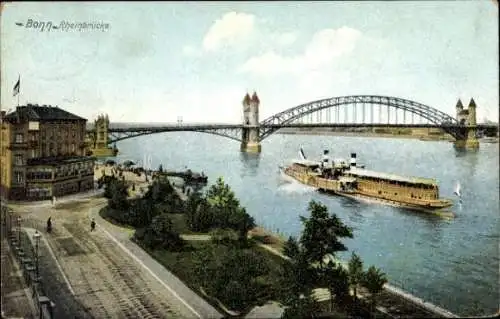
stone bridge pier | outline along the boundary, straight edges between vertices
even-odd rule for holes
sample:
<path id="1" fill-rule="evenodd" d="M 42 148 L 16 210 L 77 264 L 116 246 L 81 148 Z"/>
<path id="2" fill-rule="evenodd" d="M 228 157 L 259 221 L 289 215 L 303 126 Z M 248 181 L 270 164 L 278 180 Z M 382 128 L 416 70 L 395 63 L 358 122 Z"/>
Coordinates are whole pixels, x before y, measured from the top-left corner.
<path id="1" fill-rule="evenodd" d="M 477 129 L 476 108 L 476 104 L 473 98 L 471 98 L 467 109 L 464 109 L 461 100 L 459 99 L 456 106 L 456 116 L 459 123 L 465 125 L 465 127 L 462 132 L 462 138 L 457 138 L 454 143 L 455 148 L 475 149 L 479 149 L 479 141 L 477 137 Z"/>
<path id="2" fill-rule="evenodd" d="M 259 118 L 259 109 L 260 101 L 258 97 L 256 92 L 255 91 L 251 97 L 247 92 L 242 102 L 243 106 L 243 125 L 242 134 L 241 151 L 251 153 L 261 153 L 261 146 L 259 138 L 260 129 Z"/>

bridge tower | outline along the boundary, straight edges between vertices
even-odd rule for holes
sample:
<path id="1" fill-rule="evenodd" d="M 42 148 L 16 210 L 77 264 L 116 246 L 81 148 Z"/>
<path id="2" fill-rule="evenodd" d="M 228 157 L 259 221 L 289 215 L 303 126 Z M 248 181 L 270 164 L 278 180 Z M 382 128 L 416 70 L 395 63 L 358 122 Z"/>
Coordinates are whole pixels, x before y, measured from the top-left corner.
<path id="1" fill-rule="evenodd" d="M 475 102 L 473 98 L 471 98 L 467 109 L 464 109 L 461 100 L 459 99 L 456 106 L 457 117 L 458 123 L 465 125 L 465 139 L 458 139 L 454 142 L 456 147 L 461 148 L 475 149 L 479 148 L 479 142 L 477 138 L 477 127 L 476 110 L 476 106 Z"/>
<path id="2" fill-rule="evenodd" d="M 108 144 L 108 141 L 109 137 L 108 137 L 109 119 L 107 113 L 106 115 L 99 115 L 95 121 L 94 124 L 96 134 L 95 139 L 95 148 L 99 149 L 106 148 L 107 148 Z"/>
<path id="3" fill-rule="evenodd" d="M 90 144 L 89 153 L 94 156 L 101 157 L 109 157 L 116 156 L 117 150 L 108 146 L 109 142 L 109 118 L 107 114 L 103 115 L 98 115 L 98 116 L 94 123 L 94 135 Z"/>
<path id="4" fill-rule="evenodd" d="M 241 150 L 245 152 L 257 153 L 261 153 L 261 146 L 259 138 L 260 127 L 259 120 L 259 112 L 260 100 L 255 90 L 251 98 L 247 92 L 242 102 L 243 106 L 243 122 L 242 137 Z"/>

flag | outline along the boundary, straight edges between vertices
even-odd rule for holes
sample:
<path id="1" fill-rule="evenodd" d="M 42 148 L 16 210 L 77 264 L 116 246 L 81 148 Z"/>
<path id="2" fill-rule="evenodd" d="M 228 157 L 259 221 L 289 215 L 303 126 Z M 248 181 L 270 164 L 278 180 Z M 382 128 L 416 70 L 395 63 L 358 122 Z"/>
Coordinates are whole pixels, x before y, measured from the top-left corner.
<path id="1" fill-rule="evenodd" d="M 13 89 L 13 96 L 17 96 L 15 95 L 19 94 L 20 88 L 20 75 L 18 79 L 18 80 L 15 85 Z"/>

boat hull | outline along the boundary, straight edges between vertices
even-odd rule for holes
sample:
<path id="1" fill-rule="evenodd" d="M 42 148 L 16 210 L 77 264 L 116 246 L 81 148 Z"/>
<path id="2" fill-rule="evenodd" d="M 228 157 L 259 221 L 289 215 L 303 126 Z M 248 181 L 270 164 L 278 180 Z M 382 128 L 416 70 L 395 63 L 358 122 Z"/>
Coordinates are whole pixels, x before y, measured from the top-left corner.
<path id="1" fill-rule="evenodd" d="M 299 174 L 295 172 L 284 169 L 282 173 L 299 182 L 305 185 L 313 187 L 321 191 L 335 195 L 345 197 L 364 202 L 375 203 L 422 212 L 428 214 L 451 218 L 456 216 L 451 212 L 442 210 L 451 206 L 452 206 L 452 202 L 448 200 L 439 200 L 423 204 L 403 202 L 385 198 L 382 198 L 361 193 L 355 190 L 350 192 L 342 191 L 340 188 L 340 183 L 333 180 L 329 180 L 316 176 L 305 174 Z"/>
<path id="2" fill-rule="evenodd" d="M 365 195 L 358 193 L 347 193 L 338 191 L 322 190 L 320 191 L 324 192 L 329 193 L 334 195 L 348 198 L 362 202 L 373 204 L 380 204 L 399 208 L 403 208 L 428 214 L 433 215 L 444 217 L 452 218 L 456 217 L 454 213 L 450 211 L 446 211 L 442 210 L 451 206 L 452 205 L 443 205 L 442 207 L 430 208 L 419 205 L 412 204 L 374 197 Z"/>

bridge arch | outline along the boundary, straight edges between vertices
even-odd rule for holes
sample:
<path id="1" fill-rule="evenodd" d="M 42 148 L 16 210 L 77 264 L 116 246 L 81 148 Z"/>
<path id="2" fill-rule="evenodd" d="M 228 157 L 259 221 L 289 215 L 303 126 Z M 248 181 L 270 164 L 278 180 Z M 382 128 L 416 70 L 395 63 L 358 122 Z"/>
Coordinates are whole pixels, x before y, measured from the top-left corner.
<path id="1" fill-rule="evenodd" d="M 220 128 L 208 129 L 194 129 L 191 127 L 183 127 L 181 126 L 173 128 L 171 127 L 165 128 L 136 130 L 132 131 L 112 129 L 109 133 L 110 138 L 108 143 L 112 144 L 121 141 L 141 136 L 155 134 L 171 132 L 183 132 L 204 133 L 224 137 L 240 142 L 242 142 L 240 128 L 236 125 L 232 125 L 236 127 L 230 127 L 219 129 Z"/>
<path id="2" fill-rule="evenodd" d="M 259 136 L 261 141 L 279 129 L 279 127 L 265 127 L 269 125 L 276 125 L 289 124 L 309 114 L 314 113 L 325 109 L 347 105 L 357 105 L 361 104 L 382 105 L 395 109 L 403 110 L 417 115 L 437 125 L 448 124 L 459 124 L 457 120 L 449 115 L 432 107 L 425 105 L 421 103 L 401 98 L 375 95 L 357 95 L 353 96 L 342 96 L 319 100 L 299 105 L 285 110 L 267 118 L 259 123 L 262 127 Z M 461 136 L 463 132 L 447 127 L 443 127 L 443 130 L 456 138 Z"/>

